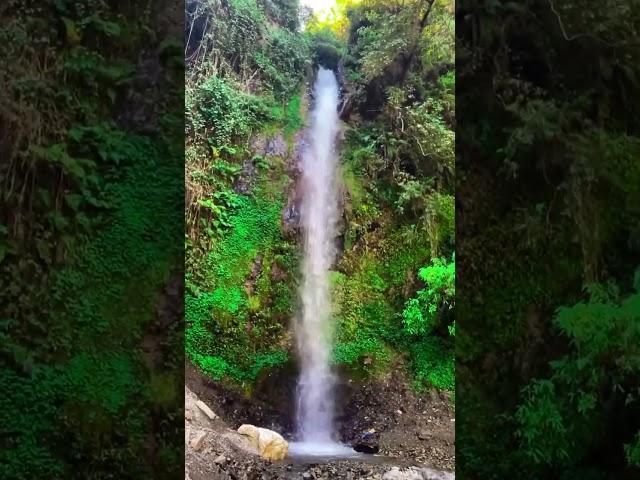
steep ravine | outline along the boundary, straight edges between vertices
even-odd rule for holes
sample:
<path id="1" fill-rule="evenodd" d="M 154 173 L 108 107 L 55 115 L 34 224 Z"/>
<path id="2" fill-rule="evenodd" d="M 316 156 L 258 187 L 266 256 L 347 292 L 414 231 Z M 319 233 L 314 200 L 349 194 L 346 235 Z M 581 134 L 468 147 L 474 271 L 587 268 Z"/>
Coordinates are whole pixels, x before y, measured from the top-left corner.
<path id="1" fill-rule="evenodd" d="M 218 438 L 207 453 L 195 452 L 186 444 L 187 458 L 195 454 L 201 462 L 208 463 L 209 478 L 379 478 L 392 467 L 394 460 L 399 465 L 423 465 L 442 470 L 453 470 L 455 457 L 454 413 L 448 394 L 435 391 L 419 395 L 414 391 L 403 364 L 396 362 L 383 377 L 360 380 L 351 379 L 349 372 L 342 372 L 336 390 L 336 410 L 339 433 L 344 443 L 368 446 L 391 458 L 381 464 L 344 461 L 319 465 L 295 466 L 290 463 L 272 465 L 244 454 L 234 459 L 234 452 L 224 447 L 224 439 Z M 186 387 L 210 406 L 222 420 L 226 428 L 236 429 L 245 422 L 272 429 L 290 438 L 294 428 L 294 409 L 297 368 L 292 360 L 283 366 L 264 371 L 258 375 L 249 395 L 234 387 L 206 378 L 191 363 L 186 366 Z M 281 159 L 285 162 L 280 172 L 288 178 L 283 182 L 287 199 L 281 213 L 281 234 L 300 245 L 299 217 L 302 188 L 299 181 L 301 176 L 300 163 L 303 150 L 308 143 L 307 130 L 303 127 L 292 135 L 289 142 L 285 133 L 280 131 L 255 136 L 250 143 L 253 154 L 267 159 Z M 246 161 L 234 189 L 242 195 L 250 195 L 258 176 L 251 161 Z M 245 283 L 245 287 L 250 294 L 262 269 L 263 258 L 259 254 L 254 261 L 252 270 Z M 342 226 L 336 239 L 339 256 L 343 253 L 343 236 L 346 220 L 343 216 Z M 270 272 L 272 282 L 277 283 L 284 279 L 285 273 L 276 269 Z M 307 111 L 312 96 L 307 92 L 303 99 L 303 110 Z M 340 209 L 349 200 L 343 188 Z M 213 463 L 222 454 L 228 455 L 229 461 Z M 293 353 L 293 342 L 289 337 L 289 350 Z M 342 123 L 342 130 L 350 128 L 350 124 Z M 195 480 L 199 477 L 195 472 L 190 477 Z M 386 478 L 420 478 L 399 476 Z M 342 83 L 343 92 L 349 89 Z M 218 476 L 210 477 L 214 471 Z"/>

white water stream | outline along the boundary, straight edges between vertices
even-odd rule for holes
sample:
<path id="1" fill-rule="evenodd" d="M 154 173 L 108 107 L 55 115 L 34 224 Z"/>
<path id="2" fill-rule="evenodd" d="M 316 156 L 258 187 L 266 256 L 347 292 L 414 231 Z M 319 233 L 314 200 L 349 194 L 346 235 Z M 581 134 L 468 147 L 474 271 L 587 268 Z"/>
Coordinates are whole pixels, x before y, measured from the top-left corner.
<path id="1" fill-rule="evenodd" d="M 309 146 L 303 155 L 302 164 L 303 174 L 302 178 L 303 194 L 301 209 L 301 221 L 304 233 L 303 283 L 301 292 L 302 314 L 296 329 L 300 366 L 300 374 L 297 391 L 297 410 L 296 414 L 298 443 L 291 445 L 292 453 L 311 455 L 346 455 L 353 453 L 351 449 L 336 442 L 334 438 L 334 404 L 333 391 L 335 380 L 330 364 L 330 357 L 332 349 L 332 325 L 331 302 L 329 287 L 329 270 L 335 258 L 335 245 L 336 227 L 339 216 L 336 184 L 337 156 L 335 145 L 339 127 L 338 107 L 339 93 L 337 81 L 332 70 L 319 69 L 314 87 L 314 103 L 311 115 Z"/>

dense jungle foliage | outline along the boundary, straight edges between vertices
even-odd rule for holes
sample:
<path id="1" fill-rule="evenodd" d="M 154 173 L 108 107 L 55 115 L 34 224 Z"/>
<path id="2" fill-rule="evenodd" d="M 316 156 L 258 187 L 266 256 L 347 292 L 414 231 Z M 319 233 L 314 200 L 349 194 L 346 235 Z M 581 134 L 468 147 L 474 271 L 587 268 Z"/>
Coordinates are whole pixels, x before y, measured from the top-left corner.
<path id="1" fill-rule="evenodd" d="M 183 54 L 172 8 L 168 2 L 123 3 L 97 0 L 5 1 L 0 6 L 0 85 L 0 186 L 0 477 L 4 479 L 62 478 L 174 478 L 182 474 L 183 343 L 181 312 L 162 311 L 162 298 L 172 295 L 177 309 L 183 295 L 165 287 L 173 276 L 179 287 L 182 274 L 183 118 Z"/>
<path id="2" fill-rule="evenodd" d="M 295 229 L 289 228 L 288 215 L 295 194 L 295 157 L 300 145 L 314 70 L 320 66 L 334 69 L 342 86 L 341 114 L 345 136 L 341 146 L 344 212 L 341 239 L 343 250 L 332 277 L 337 338 L 332 361 L 354 379 L 386 373 L 399 364 L 412 372 L 416 388 L 454 389 L 453 339 L 455 335 L 454 184 L 454 2 L 437 0 L 339 2 L 328 17 L 322 18 L 300 7 L 295 0 L 205 0 L 187 2 L 185 34 L 187 64 L 186 141 L 186 344 L 187 357 L 207 376 L 250 391 L 261 374 L 295 361 L 290 323 L 298 312 L 298 285 L 300 278 L 300 243 Z"/>
<path id="3" fill-rule="evenodd" d="M 457 146 L 459 180 L 457 191 L 458 322 L 457 351 L 458 433 L 457 473 L 465 478 L 609 479 L 640 478 L 640 356 L 640 109 L 638 28 L 640 24 L 640 5 L 636 2 L 603 2 L 535 0 L 517 3 L 497 0 L 489 2 L 459 1 L 456 18 L 458 31 L 457 68 L 458 77 Z"/>

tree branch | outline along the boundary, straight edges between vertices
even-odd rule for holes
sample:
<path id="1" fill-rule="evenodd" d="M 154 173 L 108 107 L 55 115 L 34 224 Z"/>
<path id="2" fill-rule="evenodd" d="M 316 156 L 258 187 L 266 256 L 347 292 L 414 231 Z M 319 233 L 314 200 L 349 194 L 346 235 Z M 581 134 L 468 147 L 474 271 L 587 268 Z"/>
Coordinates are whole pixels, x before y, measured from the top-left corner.
<path id="1" fill-rule="evenodd" d="M 552 0 L 548 0 L 551 10 L 556 17 L 563 36 L 566 41 L 573 41 L 577 39 L 586 37 L 591 38 L 599 42 L 611 47 L 636 45 L 638 42 L 629 42 L 611 43 L 605 40 L 590 33 L 578 33 L 570 36 L 567 32 L 559 13 L 555 8 Z"/>

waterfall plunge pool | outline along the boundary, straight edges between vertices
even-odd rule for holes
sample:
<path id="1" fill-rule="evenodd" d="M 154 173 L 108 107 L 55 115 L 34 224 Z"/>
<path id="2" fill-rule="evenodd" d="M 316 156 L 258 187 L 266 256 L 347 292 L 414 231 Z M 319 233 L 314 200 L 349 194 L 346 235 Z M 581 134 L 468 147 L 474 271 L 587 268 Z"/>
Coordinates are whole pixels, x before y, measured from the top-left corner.
<path id="1" fill-rule="evenodd" d="M 327 464 L 335 462 L 354 462 L 354 464 L 372 464 L 407 467 L 419 465 L 417 463 L 390 457 L 383 455 L 357 452 L 347 445 L 334 442 L 293 441 L 289 443 L 289 456 L 283 462 L 301 467 L 312 465 Z"/>
<path id="2" fill-rule="evenodd" d="M 308 441 L 303 441 L 301 442 L 293 442 L 289 443 L 289 455 L 295 459 L 310 458 L 316 458 L 321 457 L 324 459 L 340 459 L 356 457 L 363 455 L 357 452 L 350 447 L 339 443 L 316 442 Z"/>

